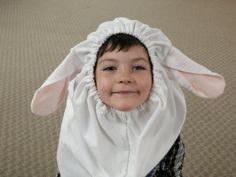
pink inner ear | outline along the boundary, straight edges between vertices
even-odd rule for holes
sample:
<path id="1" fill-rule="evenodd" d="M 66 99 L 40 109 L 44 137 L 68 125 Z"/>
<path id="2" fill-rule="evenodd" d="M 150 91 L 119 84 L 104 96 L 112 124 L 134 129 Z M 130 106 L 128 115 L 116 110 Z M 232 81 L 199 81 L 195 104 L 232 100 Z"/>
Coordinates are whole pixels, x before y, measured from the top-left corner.
<path id="1" fill-rule="evenodd" d="M 60 105 L 63 101 L 65 97 L 67 89 L 67 79 L 63 79 L 65 80 L 62 80 L 52 84 L 39 89 L 40 90 L 36 91 L 33 99 L 31 105 L 31 109 L 34 114 L 40 115 L 42 116 L 47 115 L 55 111 Z"/>
<path id="2" fill-rule="evenodd" d="M 67 92 L 67 88 L 69 83 L 80 71 L 83 65 L 73 50 L 71 50 L 71 51 L 66 57 L 63 61 L 53 72 L 44 83 L 35 93 L 33 99 L 31 103 L 31 108 L 32 112 L 38 115 L 47 115 L 55 111 L 60 105 L 63 102 Z"/>
<path id="3" fill-rule="evenodd" d="M 197 95 L 208 98 L 214 98 L 220 95 L 224 92 L 225 83 L 224 78 L 218 75 L 197 74 L 196 74 L 179 71 L 180 74 L 190 83 L 193 90 Z"/>

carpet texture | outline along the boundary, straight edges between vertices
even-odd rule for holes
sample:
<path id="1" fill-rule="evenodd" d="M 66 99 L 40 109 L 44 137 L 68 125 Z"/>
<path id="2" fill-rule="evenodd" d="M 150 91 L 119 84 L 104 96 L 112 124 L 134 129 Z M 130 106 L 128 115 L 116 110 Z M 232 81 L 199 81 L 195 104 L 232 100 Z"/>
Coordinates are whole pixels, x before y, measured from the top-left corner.
<path id="1" fill-rule="evenodd" d="M 37 117 L 30 112 L 30 103 L 34 92 L 68 53 L 70 48 L 86 38 L 87 34 L 95 30 L 101 22 L 121 16 L 137 19 L 152 26 L 160 28 L 170 38 L 174 45 L 197 62 L 225 76 L 227 86 L 223 95 L 214 100 L 200 98 L 185 90 L 188 107 L 187 120 L 181 133 L 186 146 L 186 155 L 184 167 L 184 177 L 236 177 L 236 105 L 236 34 L 236 1 L 232 0 L 188 0 L 124 0 L 116 1 L 102 0 L 98 1 L 80 0 L 0 0 L 0 177 L 54 177 L 57 172 L 56 154 L 59 132 L 64 106 L 54 113 L 46 117 Z"/>

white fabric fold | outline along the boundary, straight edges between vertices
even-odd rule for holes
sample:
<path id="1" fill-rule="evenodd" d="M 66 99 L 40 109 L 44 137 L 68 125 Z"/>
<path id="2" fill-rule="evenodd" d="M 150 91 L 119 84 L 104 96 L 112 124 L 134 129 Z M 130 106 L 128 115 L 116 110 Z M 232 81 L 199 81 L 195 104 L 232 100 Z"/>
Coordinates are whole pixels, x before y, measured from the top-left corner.
<path id="1" fill-rule="evenodd" d="M 68 90 L 67 102 L 61 128 L 57 157 L 59 170 L 63 177 L 144 177 L 154 166 L 158 164 L 171 147 L 179 135 L 185 120 L 186 114 L 186 106 L 184 96 L 180 86 L 187 88 L 197 95 L 208 98 L 213 98 L 222 94 L 225 86 L 224 78 L 220 75 L 212 72 L 208 69 L 193 61 L 173 46 L 170 41 L 159 29 L 151 27 L 138 21 L 125 18 L 116 18 L 115 20 L 106 22 L 101 24 L 96 31 L 88 35 L 87 39 L 72 48 L 70 53 L 62 63 L 36 92 L 32 101 L 31 106 L 32 112 L 39 115 L 47 115 L 56 110 L 65 98 Z M 104 104 L 99 98 L 94 81 L 94 77 L 93 72 L 97 53 L 100 47 L 107 38 L 112 35 L 119 33 L 124 33 L 132 35 L 139 39 L 147 48 L 153 67 L 153 87 L 149 98 L 146 103 L 141 105 L 129 112 L 120 112 Z"/>

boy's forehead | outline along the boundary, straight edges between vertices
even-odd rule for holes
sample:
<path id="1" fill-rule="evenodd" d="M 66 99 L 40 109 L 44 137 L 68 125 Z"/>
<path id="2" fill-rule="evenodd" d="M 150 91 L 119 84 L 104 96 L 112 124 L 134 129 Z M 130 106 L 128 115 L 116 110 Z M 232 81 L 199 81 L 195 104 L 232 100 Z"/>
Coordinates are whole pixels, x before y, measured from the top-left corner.
<path id="1" fill-rule="evenodd" d="M 148 61 L 149 59 L 147 51 L 143 48 L 145 47 L 140 46 L 136 45 L 138 46 L 133 46 L 128 49 L 123 50 L 119 50 L 119 48 L 114 49 L 116 50 L 110 51 L 106 51 L 102 56 L 98 58 L 99 62 L 106 60 L 109 61 L 117 60 L 121 60 L 127 58 L 137 61 L 141 60 Z"/>

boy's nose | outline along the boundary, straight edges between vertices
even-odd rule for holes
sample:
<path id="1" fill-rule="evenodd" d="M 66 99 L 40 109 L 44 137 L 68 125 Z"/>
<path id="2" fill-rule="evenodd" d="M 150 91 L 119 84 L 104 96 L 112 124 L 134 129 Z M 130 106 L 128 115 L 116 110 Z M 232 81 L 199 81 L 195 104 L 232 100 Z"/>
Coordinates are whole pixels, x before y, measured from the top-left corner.
<path id="1" fill-rule="evenodd" d="M 125 84 L 130 83 L 134 82 L 134 80 L 132 76 L 127 72 L 125 72 L 121 74 L 118 80 L 119 83 L 127 83 Z"/>

